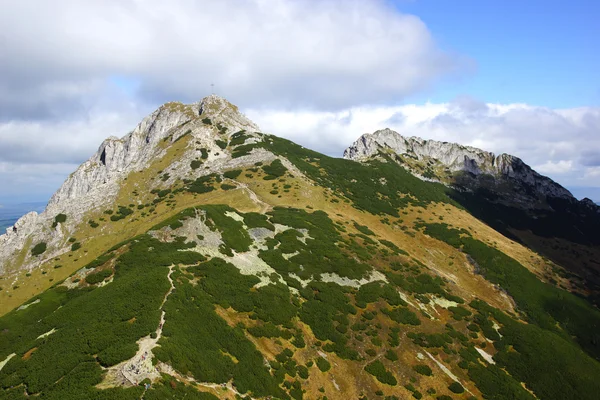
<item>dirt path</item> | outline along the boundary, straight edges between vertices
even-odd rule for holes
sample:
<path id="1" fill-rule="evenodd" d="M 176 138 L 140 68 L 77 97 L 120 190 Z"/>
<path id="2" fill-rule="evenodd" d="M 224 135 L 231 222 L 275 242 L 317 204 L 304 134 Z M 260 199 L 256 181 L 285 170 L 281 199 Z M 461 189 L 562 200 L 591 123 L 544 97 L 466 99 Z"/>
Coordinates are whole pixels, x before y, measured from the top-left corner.
<path id="1" fill-rule="evenodd" d="M 252 201 L 261 207 L 261 209 L 260 213 L 264 214 L 266 212 L 271 208 L 271 205 L 259 199 L 257 195 L 254 191 L 249 188 L 247 184 L 236 181 L 232 181 L 239 186 L 238 187 L 246 191 Z"/>
<path id="2" fill-rule="evenodd" d="M 152 381 L 160 378 L 160 374 L 152 363 L 153 356 L 152 351 L 157 346 L 162 334 L 162 329 L 165 322 L 165 311 L 163 310 L 161 314 L 159 325 L 155 333 L 155 338 L 148 336 L 141 338 L 137 342 L 139 349 L 134 357 L 121 363 L 109 368 L 106 376 L 103 382 L 96 387 L 101 388 L 106 388 L 118 386 L 132 386 L 137 385 L 145 379 Z M 172 292 L 174 288 L 174 284 L 171 275 L 174 267 L 170 265 L 167 277 L 170 284 L 170 289 L 166 294 L 161 304 L 160 309 L 162 309 L 168 297 Z"/>
<path id="3" fill-rule="evenodd" d="M 160 362 L 157 365 L 157 369 L 161 372 L 174 377 L 179 381 L 198 386 L 206 388 L 214 389 L 216 392 L 220 389 L 226 389 L 231 392 L 234 396 L 236 395 L 242 398 L 243 394 L 237 391 L 237 389 L 233 386 L 232 381 L 225 383 L 220 384 L 214 383 L 204 382 L 200 382 L 189 376 L 184 376 L 179 373 L 173 369 L 170 365 Z"/>

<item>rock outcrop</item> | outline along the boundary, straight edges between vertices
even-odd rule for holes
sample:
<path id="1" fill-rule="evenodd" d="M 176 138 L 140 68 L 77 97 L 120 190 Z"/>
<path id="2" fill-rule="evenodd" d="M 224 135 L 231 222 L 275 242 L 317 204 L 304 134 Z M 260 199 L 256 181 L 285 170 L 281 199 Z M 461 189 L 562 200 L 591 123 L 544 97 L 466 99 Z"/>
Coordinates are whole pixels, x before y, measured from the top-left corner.
<path id="1" fill-rule="evenodd" d="M 499 155 L 479 149 L 454 143 L 426 140 L 416 137 L 405 137 L 396 132 L 389 129 L 383 129 L 370 134 L 364 134 L 348 148 L 344 151 L 344 158 L 359 161 L 363 161 L 376 156 L 381 152 L 386 153 L 392 152 L 398 155 L 402 155 L 421 162 L 434 161 L 439 163 L 448 171 L 455 173 L 464 173 L 461 178 L 461 184 L 465 184 L 465 177 L 471 177 L 471 186 L 476 185 L 480 177 L 492 177 L 496 182 L 497 186 L 508 183 L 517 196 L 524 195 L 523 204 L 531 201 L 532 197 L 539 198 L 558 198 L 573 201 L 577 201 L 569 191 L 551 179 L 541 175 L 532 169 L 520 159 L 514 156 L 506 154 Z"/>
<path id="2" fill-rule="evenodd" d="M 166 103 L 141 121 L 134 130 L 121 138 L 111 136 L 102 143 L 94 155 L 76 169 L 51 198 L 44 212 L 40 214 L 33 212 L 22 217 L 0 237 L 0 274 L 6 271 L 18 253 L 25 249 L 27 243 L 34 245 L 41 242 L 47 243 L 49 251 L 41 257 L 32 257 L 27 253 L 19 269 L 31 269 L 45 260 L 68 251 L 70 244 L 66 242 L 65 233 L 82 221 L 86 213 L 107 205 L 112 206 L 124 180 L 133 172 L 142 171 L 165 154 L 170 145 L 185 135 L 192 135 L 196 146 L 190 146 L 173 163 L 173 172 L 164 184 L 170 184 L 190 171 L 190 162 L 197 157 L 196 147 L 201 147 L 211 150 L 202 173 L 207 174 L 241 164 L 273 159 L 273 155 L 259 149 L 255 152 L 260 154 L 233 159 L 214 143 L 219 138 L 218 129 L 227 136 L 243 129 L 251 135 L 259 130 L 258 126 L 240 113 L 236 106 L 217 96 L 211 95 L 196 103 L 185 105 L 181 103 Z M 52 226 L 55 216 L 62 213 L 68 215 L 68 220 L 58 229 Z"/>

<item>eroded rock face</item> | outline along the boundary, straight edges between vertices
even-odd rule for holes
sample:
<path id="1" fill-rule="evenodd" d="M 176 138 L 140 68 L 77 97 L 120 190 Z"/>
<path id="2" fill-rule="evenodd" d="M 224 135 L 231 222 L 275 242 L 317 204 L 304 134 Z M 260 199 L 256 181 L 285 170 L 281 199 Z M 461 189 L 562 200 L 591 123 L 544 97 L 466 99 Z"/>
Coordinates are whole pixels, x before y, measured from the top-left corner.
<path id="1" fill-rule="evenodd" d="M 34 245 L 41 242 L 47 243 L 49 251 L 38 257 L 32 257 L 28 251 L 24 262 L 19 268 L 30 269 L 46 260 L 68 251 L 70 245 L 64 236 L 80 222 L 88 211 L 109 205 L 112 207 L 123 182 L 132 172 L 142 171 L 165 154 L 170 145 L 185 135 L 192 135 L 194 144 L 188 147 L 172 164 L 174 171 L 164 184 L 168 185 L 189 173 L 191 161 L 197 158 L 196 146 L 211 150 L 204 164 L 204 169 L 197 174 L 208 174 L 261 161 L 268 161 L 275 158 L 272 153 L 259 149 L 246 156 L 233 159 L 229 153 L 222 150 L 215 144 L 219 137 L 216 127 L 226 127 L 226 137 L 242 129 L 250 134 L 259 131 L 259 127 L 238 111 L 237 107 L 220 97 L 212 95 L 192 104 L 167 103 L 143 119 L 134 130 L 121 138 L 111 136 L 102 143 L 94 155 L 76 169 L 51 198 L 43 214 L 29 213 L 17 221 L 14 227 L 7 228 L 6 234 L 0 236 L 0 274 L 6 271 L 18 254 L 27 244 Z M 55 216 L 61 212 L 69 216 L 59 229 L 51 227 Z M 207 117 L 211 123 L 203 122 Z"/>
<path id="2" fill-rule="evenodd" d="M 377 155 L 381 151 L 392 151 L 397 154 L 407 156 L 421 161 L 436 160 L 452 172 L 465 172 L 473 176 L 474 183 L 480 175 L 490 175 L 498 181 L 510 182 L 522 188 L 517 193 L 522 192 L 529 197 L 536 196 L 559 198 L 576 201 L 569 191 L 549 178 L 539 174 L 518 158 L 507 154 L 501 154 L 497 156 L 493 153 L 476 148 L 453 143 L 426 140 L 416 137 L 404 137 L 396 132 L 389 129 L 386 129 L 363 135 L 351 146 L 344 151 L 344 158 L 358 161 L 362 161 Z"/>

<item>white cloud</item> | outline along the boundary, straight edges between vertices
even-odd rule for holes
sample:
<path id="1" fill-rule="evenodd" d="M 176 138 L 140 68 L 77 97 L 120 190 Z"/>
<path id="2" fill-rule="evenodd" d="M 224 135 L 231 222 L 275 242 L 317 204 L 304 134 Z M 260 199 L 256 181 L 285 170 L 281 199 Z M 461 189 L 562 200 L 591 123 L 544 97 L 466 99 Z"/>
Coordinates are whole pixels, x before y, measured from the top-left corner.
<path id="1" fill-rule="evenodd" d="M 557 162 L 547 161 L 546 163 L 539 165 L 533 167 L 536 171 L 542 174 L 549 174 L 556 175 L 565 174 L 573 171 L 573 161 L 569 160 L 561 160 Z"/>
<path id="2" fill-rule="evenodd" d="M 0 55 L 0 119 L 63 118 L 75 109 L 103 92 L 107 81 L 126 82 L 140 98 L 151 103 L 160 103 L 170 100 L 195 101 L 207 94 L 211 83 L 216 84 L 216 91 L 242 106 L 299 107 L 307 106 L 332 109 L 376 102 L 396 101 L 428 87 L 433 83 L 465 66 L 463 58 L 440 50 L 423 22 L 418 17 L 399 13 L 385 1 L 339 0 L 230 0 L 212 1 L 176 0 L 167 2 L 160 0 L 59 0 L 48 2 L 23 0 L 0 3 Z"/>

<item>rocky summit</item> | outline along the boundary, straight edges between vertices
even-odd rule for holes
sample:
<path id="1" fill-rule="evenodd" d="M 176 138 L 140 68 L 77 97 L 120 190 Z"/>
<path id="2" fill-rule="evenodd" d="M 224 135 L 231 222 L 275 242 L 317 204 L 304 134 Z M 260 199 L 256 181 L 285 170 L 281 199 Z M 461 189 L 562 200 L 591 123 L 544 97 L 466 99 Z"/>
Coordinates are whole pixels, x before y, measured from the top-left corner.
<path id="1" fill-rule="evenodd" d="M 344 151 L 344 158 L 360 161 L 376 155 L 383 150 L 395 153 L 397 161 L 411 166 L 411 161 L 418 162 L 421 169 L 415 168 L 416 173 L 422 172 L 423 177 L 457 184 L 470 182 L 472 186 L 484 186 L 491 187 L 506 194 L 507 200 L 518 197 L 523 206 L 534 206 L 538 204 L 538 199 L 550 197 L 576 201 L 569 191 L 547 177 L 541 175 L 533 170 L 519 158 L 506 154 L 497 155 L 477 148 L 453 143 L 426 140 L 416 137 L 405 138 L 398 133 L 389 129 L 383 129 L 370 134 L 363 135 L 351 146 Z"/>
<path id="2" fill-rule="evenodd" d="M 26 214 L 0 237 L 0 399 L 412 399 L 596 399 L 600 388 L 600 240 L 598 207 L 589 201 L 576 201 L 566 189 L 534 171 L 518 158 L 454 144 L 404 137 L 388 129 L 361 136 L 340 158 L 332 158 L 262 131 L 227 100 L 212 95 L 194 104 L 167 103 L 147 117 L 125 137 L 106 139 L 91 158 L 79 167 L 54 194 L 44 212 Z"/>

